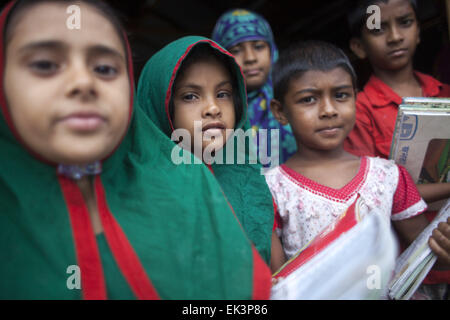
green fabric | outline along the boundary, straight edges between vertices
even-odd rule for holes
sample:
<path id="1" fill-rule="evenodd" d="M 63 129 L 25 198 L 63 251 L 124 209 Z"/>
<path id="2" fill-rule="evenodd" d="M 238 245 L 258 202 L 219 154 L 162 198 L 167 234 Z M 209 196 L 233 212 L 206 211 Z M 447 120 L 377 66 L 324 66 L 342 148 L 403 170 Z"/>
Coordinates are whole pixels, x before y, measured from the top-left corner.
<path id="1" fill-rule="evenodd" d="M 130 300 L 135 299 L 135 296 L 121 272 L 110 250 L 104 233 L 102 233 L 98 235 L 97 234 L 96 238 L 99 249 L 102 264 L 104 271 L 104 273 L 108 276 L 105 278 L 108 295 L 108 299 L 113 300 Z"/>
<path id="2" fill-rule="evenodd" d="M 224 192 L 248 236 L 266 262 L 270 262 L 271 239 L 274 217 L 272 198 L 262 173 L 260 164 L 250 164 L 249 140 L 246 149 L 238 152 L 245 152 L 245 164 L 237 164 L 238 151 L 234 153 L 234 164 L 213 164 L 212 169 Z M 182 62 L 188 55 L 191 49 L 197 45 L 204 44 L 220 46 L 206 38 L 193 36 L 188 36 L 172 42 L 154 55 L 147 63 L 141 73 L 138 85 L 137 96 L 140 106 L 144 108 L 145 112 L 160 130 L 170 138 L 172 131 L 167 112 L 169 102 L 167 98 L 176 75 Z M 247 106 L 244 79 L 237 63 L 230 57 L 235 69 L 240 92 L 240 97 L 244 107 L 243 117 L 237 120 L 236 129 L 246 130 L 250 127 L 246 117 Z M 227 144 L 223 150 L 223 155 L 226 156 Z M 238 145 L 236 137 L 234 145 L 236 151 Z"/>
<path id="3" fill-rule="evenodd" d="M 232 213 L 217 181 L 205 166 L 175 165 L 170 158 L 173 144 L 167 136 L 161 133 L 145 115 L 142 109 L 135 106 L 130 121 L 130 125 L 126 135 L 114 154 L 104 161 L 101 179 L 105 190 L 108 207 L 124 231 L 158 293 L 162 299 L 248 299 L 252 297 L 253 282 L 253 257 L 251 245 Z M 68 290 L 66 283 L 70 275 L 65 272 L 69 266 L 77 264 L 74 241 L 67 207 L 57 178 L 56 167 L 42 162 L 32 155 L 13 136 L 2 112 L 0 123 L 0 299 L 81 299 L 81 290 Z M 109 265 L 103 268 L 110 297 L 118 299 L 130 298 L 129 292 L 119 292 L 123 285 L 122 279 L 116 286 L 117 270 L 115 266 Z M 100 244 L 101 258 L 106 265 L 110 253 L 104 244 Z M 2 34 L 5 27 L 1 24 Z"/>

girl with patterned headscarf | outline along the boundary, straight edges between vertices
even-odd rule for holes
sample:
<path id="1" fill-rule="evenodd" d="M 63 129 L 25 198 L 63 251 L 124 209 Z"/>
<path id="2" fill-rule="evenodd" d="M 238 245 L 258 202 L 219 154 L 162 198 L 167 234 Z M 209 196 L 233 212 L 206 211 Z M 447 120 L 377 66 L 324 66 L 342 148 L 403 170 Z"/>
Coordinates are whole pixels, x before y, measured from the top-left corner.
<path id="1" fill-rule="evenodd" d="M 279 163 L 285 162 L 296 150 L 296 143 L 289 125 L 283 126 L 276 120 L 270 110 L 270 102 L 273 97 L 273 92 L 271 74 L 271 67 L 276 61 L 278 57 L 278 52 L 270 26 L 264 18 L 256 13 L 241 9 L 234 9 L 225 13 L 218 19 L 212 35 L 213 40 L 219 43 L 233 54 L 243 70 L 246 83 L 248 99 L 248 115 L 252 128 L 257 131 L 261 129 L 269 129 L 267 137 L 272 137 L 268 142 L 267 149 L 279 155 L 278 159 Z M 258 150 L 266 146 L 261 134 L 258 141 Z M 279 129 L 278 136 L 271 129 Z M 275 154 L 271 153 L 272 159 Z"/>

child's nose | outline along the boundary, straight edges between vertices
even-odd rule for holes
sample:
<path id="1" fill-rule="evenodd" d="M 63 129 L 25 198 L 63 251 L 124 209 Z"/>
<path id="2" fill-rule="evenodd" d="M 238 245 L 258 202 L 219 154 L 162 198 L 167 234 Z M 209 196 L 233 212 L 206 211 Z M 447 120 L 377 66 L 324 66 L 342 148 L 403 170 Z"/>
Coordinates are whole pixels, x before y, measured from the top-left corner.
<path id="1" fill-rule="evenodd" d="M 250 46 L 246 46 L 244 49 L 244 62 L 247 63 L 251 63 L 256 61 L 256 55 L 252 47 Z"/>
<path id="2" fill-rule="evenodd" d="M 87 66 L 74 64 L 68 71 L 69 72 L 67 90 L 67 96 L 72 97 L 78 97 L 84 100 L 88 100 L 93 98 L 96 96 L 95 83 L 94 75 L 90 71 Z"/>
<path id="3" fill-rule="evenodd" d="M 388 33 L 388 37 L 387 39 L 389 43 L 395 43 L 403 40 L 403 34 L 400 29 L 396 26 L 395 25 L 391 27 L 390 26 Z"/>
<path id="4" fill-rule="evenodd" d="M 221 110 L 219 106 L 213 101 L 209 101 L 203 110 L 203 116 L 206 117 L 217 117 L 221 115 Z"/>
<path id="5" fill-rule="evenodd" d="M 332 101 L 329 99 L 324 99 L 321 104 L 319 117 L 322 118 L 335 117 L 338 113 L 336 108 Z"/>

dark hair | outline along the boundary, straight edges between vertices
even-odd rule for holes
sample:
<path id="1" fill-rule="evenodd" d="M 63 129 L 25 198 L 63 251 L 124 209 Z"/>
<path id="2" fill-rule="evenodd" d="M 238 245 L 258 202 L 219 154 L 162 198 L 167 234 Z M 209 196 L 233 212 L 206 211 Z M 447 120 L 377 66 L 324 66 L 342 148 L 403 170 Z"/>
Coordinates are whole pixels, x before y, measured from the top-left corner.
<path id="1" fill-rule="evenodd" d="M 13 30 L 20 14 L 32 7 L 39 4 L 48 2 L 61 4 L 62 3 L 72 3 L 77 2 L 74 0 L 18 0 L 14 5 L 7 19 L 4 32 L 4 47 L 8 43 L 12 35 Z M 126 41 L 124 35 L 124 29 L 120 20 L 113 9 L 105 2 L 101 0 L 79 0 L 78 2 L 82 2 L 90 5 L 99 11 L 103 16 L 109 20 L 115 29 L 121 40 L 126 49 Z"/>
<path id="2" fill-rule="evenodd" d="M 367 8 L 371 5 L 382 2 L 387 4 L 390 0 L 360 0 L 355 2 L 357 3 L 352 7 L 347 15 L 347 21 L 350 33 L 352 37 L 360 37 L 362 28 L 366 22 L 368 17 Z M 415 13 L 416 17 L 418 16 L 417 4 L 417 0 L 408 0 Z"/>
<path id="3" fill-rule="evenodd" d="M 200 62 L 198 61 L 212 60 L 216 61 L 225 67 L 229 74 L 232 84 L 232 95 L 235 112 L 236 124 L 240 120 L 243 114 L 243 106 L 239 92 L 237 68 L 231 57 L 230 57 L 216 49 L 215 49 L 208 43 L 200 43 L 193 47 L 189 52 L 188 56 L 183 60 L 180 68 L 177 72 L 173 86 L 172 95 L 169 105 L 169 114 L 172 121 L 174 117 L 174 112 L 173 93 L 175 92 L 178 80 L 183 76 L 187 68 L 195 63 Z"/>
<path id="4" fill-rule="evenodd" d="M 337 68 L 341 68 L 351 76 L 353 86 L 356 91 L 357 76 L 348 58 L 342 50 L 330 43 L 322 41 L 304 41 L 290 47 L 282 52 L 278 60 L 273 67 L 272 75 L 274 91 L 274 98 L 283 102 L 291 81 L 299 77 L 307 71 L 329 71 Z"/>

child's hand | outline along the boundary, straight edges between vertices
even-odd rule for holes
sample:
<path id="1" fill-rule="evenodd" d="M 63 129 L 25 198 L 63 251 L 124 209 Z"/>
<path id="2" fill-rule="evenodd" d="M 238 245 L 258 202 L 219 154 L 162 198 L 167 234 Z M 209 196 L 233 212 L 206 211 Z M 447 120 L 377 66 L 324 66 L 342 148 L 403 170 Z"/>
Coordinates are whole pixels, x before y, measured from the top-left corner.
<path id="1" fill-rule="evenodd" d="M 439 223 L 437 228 L 433 230 L 431 237 L 429 239 L 428 243 L 432 251 L 437 255 L 438 259 L 435 266 L 439 269 L 450 269 L 450 216 L 446 222 Z"/>

